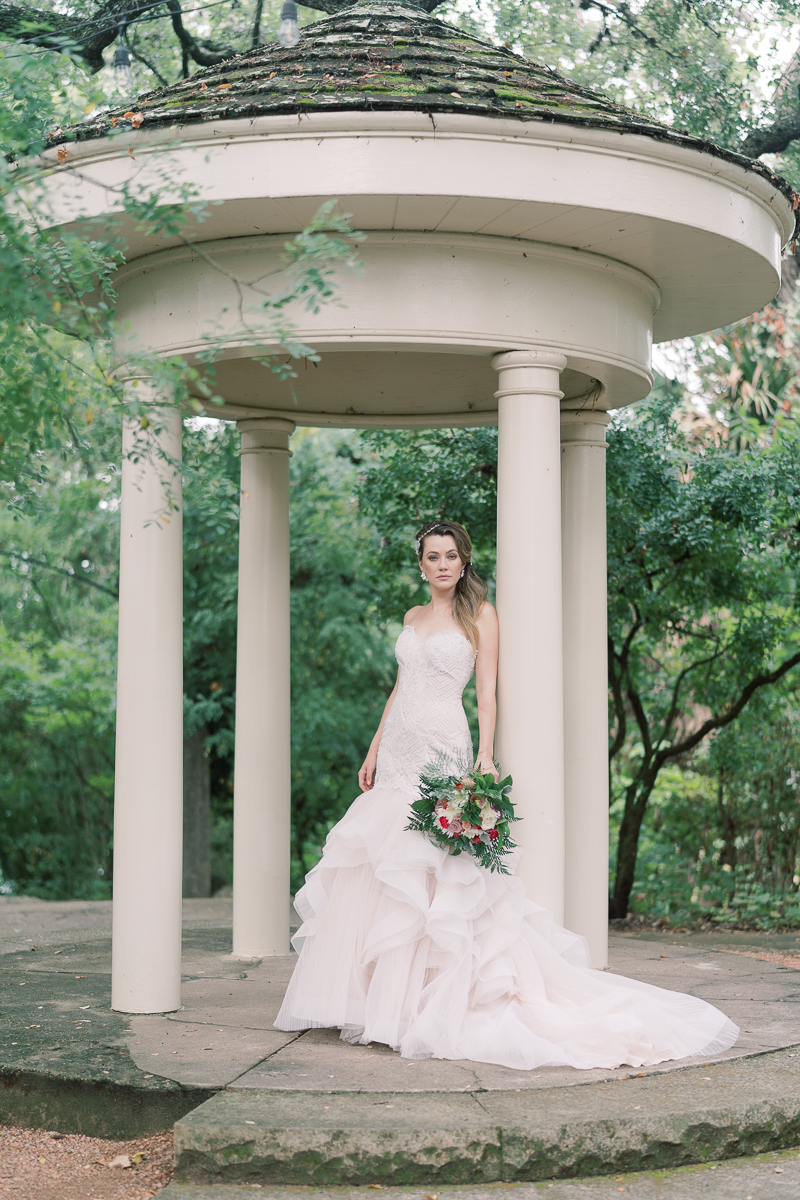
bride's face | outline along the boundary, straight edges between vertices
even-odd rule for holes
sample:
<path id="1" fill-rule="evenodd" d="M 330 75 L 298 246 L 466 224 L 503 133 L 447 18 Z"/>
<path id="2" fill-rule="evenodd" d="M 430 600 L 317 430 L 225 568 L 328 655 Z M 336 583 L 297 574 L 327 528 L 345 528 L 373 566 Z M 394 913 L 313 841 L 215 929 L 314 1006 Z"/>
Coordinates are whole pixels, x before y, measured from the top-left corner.
<path id="1" fill-rule="evenodd" d="M 464 565 L 458 553 L 454 538 L 450 535 L 430 535 L 425 538 L 420 566 L 433 590 L 445 592 L 455 588 Z"/>

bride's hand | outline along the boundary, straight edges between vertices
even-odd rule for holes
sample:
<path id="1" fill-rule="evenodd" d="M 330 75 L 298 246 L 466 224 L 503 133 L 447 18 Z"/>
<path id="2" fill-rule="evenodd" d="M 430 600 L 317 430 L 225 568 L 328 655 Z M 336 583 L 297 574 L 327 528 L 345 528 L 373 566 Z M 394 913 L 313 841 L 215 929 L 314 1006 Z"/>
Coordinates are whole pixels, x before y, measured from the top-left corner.
<path id="1" fill-rule="evenodd" d="M 495 782 L 499 781 L 499 773 L 493 762 L 491 755 L 486 753 L 479 753 L 476 760 L 474 769 L 482 774 L 491 774 L 494 778 Z"/>
<path id="2" fill-rule="evenodd" d="M 358 774 L 358 782 L 363 793 L 373 789 L 374 784 L 377 758 L 377 753 L 370 749 Z"/>

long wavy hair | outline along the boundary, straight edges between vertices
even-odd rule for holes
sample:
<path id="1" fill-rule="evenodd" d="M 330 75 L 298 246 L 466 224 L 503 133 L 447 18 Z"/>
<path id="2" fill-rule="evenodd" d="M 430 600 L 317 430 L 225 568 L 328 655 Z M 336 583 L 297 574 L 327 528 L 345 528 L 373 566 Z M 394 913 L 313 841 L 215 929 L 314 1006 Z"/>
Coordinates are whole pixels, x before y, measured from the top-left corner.
<path id="1" fill-rule="evenodd" d="M 416 542 L 418 561 L 422 562 L 425 541 L 428 536 L 449 536 L 453 538 L 458 554 L 464 565 L 464 574 L 457 582 L 452 604 L 453 618 L 470 642 L 473 652 L 477 655 L 479 635 L 477 620 L 488 593 L 488 585 L 479 577 L 472 564 L 472 541 L 466 529 L 457 522 L 444 520 L 430 523 L 422 528 L 417 535 Z"/>

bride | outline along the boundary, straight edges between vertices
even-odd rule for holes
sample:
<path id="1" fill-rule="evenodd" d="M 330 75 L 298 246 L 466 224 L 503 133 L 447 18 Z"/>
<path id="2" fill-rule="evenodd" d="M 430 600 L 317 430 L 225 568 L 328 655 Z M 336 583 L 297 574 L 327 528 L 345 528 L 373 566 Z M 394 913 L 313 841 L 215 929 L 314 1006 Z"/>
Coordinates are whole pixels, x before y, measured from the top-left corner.
<path id="1" fill-rule="evenodd" d="M 723 1013 L 698 998 L 590 969 L 584 939 L 556 926 L 550 913 L 527 898 L 519 878 L 489 872 L 468 855 L 451 856 L 421 833 L 406 830 L 421 771 L 434 762 L 448 774 L 462 774 L 473 762 L 470 732 L 460 697 L 475 671 L 480 735 L 475 766 L 492 773 L 499 621 L 471 561 L 471 540 L 463 526 L 444 520 L 422 529 L 416 541 L 420 572 L 431 588 L 431 602 L 408 610 L 396 647 L 398 677 L 359 775 L 362 793 L 328 836 L 322 859 L 310 872 L 294 903 L 303 922 L 293 941 L 300 955 L 275 1024 L 280 1030 L 339 1027 L 342 1039 L 355 1043 L 382 1042 L 410 1058 L 466 1059 L 528 1070 L 549 1064 L 586 1069 L 647 1065 L 688 1056 L 717 1054 L 733 1046 L 739 1031 Z"/>

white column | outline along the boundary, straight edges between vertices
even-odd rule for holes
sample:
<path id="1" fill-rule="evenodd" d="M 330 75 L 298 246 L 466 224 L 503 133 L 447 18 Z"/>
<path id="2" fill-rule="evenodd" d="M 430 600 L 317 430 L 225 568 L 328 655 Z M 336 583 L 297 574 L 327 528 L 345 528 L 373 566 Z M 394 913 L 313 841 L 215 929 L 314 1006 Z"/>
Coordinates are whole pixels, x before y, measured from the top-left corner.
<path id="1" fill-rule="evenodd" d="M 288 439 L 295 426 L 288 420 L 265 418 L 238 422 L 242 437 L 234 800 L 233 955 L 248 958 L 287 954 L 289 950 L 290 845 L 291 788 L 290 767 L 289 453 Z"/>
<path id="2" fill-rule="evenodd" d="M 522 821 L 515 828 L 515 838 L 524 850 L 517 872 L 530 898 L 549 909 L 560 924 L 564 914 L 564 805 L 561 518 L 560 513 L 560 374 L 567 361 L 558 351 L 510 351 L 492 359 L 499 374 L 498 405 L 499 441 L 498 472 L 497 603 L 500 625 L 497 750 L 502 772 L 514 776 L 512 798 Z"/>
<path id="3" fill-rule="evenodd" d="M 150 424 L 143 429 L 137 419 L 126 419 L 123 426 L 114 833 L 112 1007 L 120 1012 L 149 1013 L 172 1011 L 180 1008 L 182 850 L 183 689 L 182 544 L 181 480 L 178 467 L 181 451 L 181 416 L 176 410 L 165 408 L 149 416 Z M 146 399 L 157 399 L 150 383 L 141 380 L 125 385 Z"/>
<path id="4" fill-rule="evenodd" d="M 562 462 L 562 518 L 566 860 L 565 895 L 565 924 L 588 940 L 593 967 L 606 967 L 608 959 L 608 736 L 605 427 L 610 419 L 605 411 L 561 411 Z"/>

